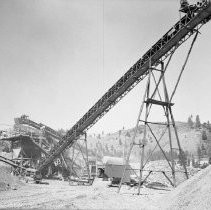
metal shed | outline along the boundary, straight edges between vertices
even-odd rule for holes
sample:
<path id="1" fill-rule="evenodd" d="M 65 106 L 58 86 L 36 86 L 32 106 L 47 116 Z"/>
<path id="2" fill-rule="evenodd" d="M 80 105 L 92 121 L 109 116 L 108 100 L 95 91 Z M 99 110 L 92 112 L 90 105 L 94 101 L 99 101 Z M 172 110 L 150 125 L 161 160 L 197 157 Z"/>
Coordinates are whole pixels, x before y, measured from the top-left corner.
<path id="1" fill-rule="evenodd" d="M 125 167 L 124 162 L 122 158 L 114 157 L 104 156 L 103 159 L 103 163 L 105 167 L 105 174 L 110 178 L 117 178 L 121 179 L 123 175 L 124 167 Z M 123 182 L 130 182 L 130 176 L 135 174 L 131 166 L 129 165 L 128 164 L 124 177 Z"/>

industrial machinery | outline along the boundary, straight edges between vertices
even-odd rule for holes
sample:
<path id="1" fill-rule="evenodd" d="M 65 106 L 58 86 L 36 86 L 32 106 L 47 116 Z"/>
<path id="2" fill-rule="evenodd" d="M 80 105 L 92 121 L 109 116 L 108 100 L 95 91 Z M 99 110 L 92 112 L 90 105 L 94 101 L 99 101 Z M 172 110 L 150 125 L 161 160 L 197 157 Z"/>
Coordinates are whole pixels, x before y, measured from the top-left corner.
<path id="1" fill-rule="evenodd" d="M 37 162 L 44 158 L 49 153 L 51 148 L 58 142 L 62 139 L 62 135 L 66 134 L 65 132 L 61 134 L 48 126 L 42 123 L 38 123 L 30 119 L 25 114 L 20 117 L 15 119 L 15 124 L 14 128 L 19 132 L 17 133 L 22 133 L 22 136 L 20 136 L 19 141 L 23 141 L 24 136 L 29 141 L 24 141 L 22 145 L 24 147 L 31 142 L 36 146 L 31 150 L 39 149 L 39 152 L 37 151 L 34 153 L 39 154 L 36 158 Z M 64 179 L 68 175 L 76 177 L 78 179 L 82 176 L 84 169 L 84 165 L 88 167 L 89 163 L 87 155 L 86 134 L 85 138 L 81 138 L 81 141 L 76 143 L 75 147 L 72 147 L 71 150 L 63 152 L 54 160 L 54 164 L 49 165 L 47 173 L 47 169 L 43 175 L 50 176 L 55 169 L 55 166 L 60 172 Z M 17 140 L 17 136 L 13 139 Z M 13 138 L 9 138 L 11 142 Z M 23 151 L 26 153 L 28 151 Z M 86 153 L 86 156 L 83 154 Z M 29 157 L 31 156 L 26 156 Z"/>
<path id="2" fill-rule="evenodd" d="M 194 9 L 182 11 L 186 14 L 175 24 L 175 25 L 168 30 L 166 34 L 153 45 L 131 68 L 108 90 L 88 111 L 62 138 L 51 150 L 44 160 L 38 165 L 38 170 L 42 171 L 46 167 L 67 148 L 72 146 L 74 142 L 78 140 L 80 136 L 92 126 L 112 108 L 116 104 L 131 90 L 141 81 L 149 74 L 149 68 L 158 66 L 162 62 L 169 56 L 181 45 L 190 37 L 194 34 L 205 24 L 211 19 L 211 4 L 210 0 L 203 0 L 194 5 L 189 5 L 189 8 L 194 7 Z"/>

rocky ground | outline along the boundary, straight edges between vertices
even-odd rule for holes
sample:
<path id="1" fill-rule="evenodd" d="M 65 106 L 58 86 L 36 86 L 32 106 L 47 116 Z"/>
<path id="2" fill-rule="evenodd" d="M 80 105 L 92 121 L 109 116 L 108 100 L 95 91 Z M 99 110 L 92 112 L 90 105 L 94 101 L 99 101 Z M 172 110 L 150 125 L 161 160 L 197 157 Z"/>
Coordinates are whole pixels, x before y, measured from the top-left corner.
<path id="1" fill-rule="evenodd" d="M 171 187 L 158 189 L 152 189 L 144 187 L 141 190 L 141 194 L 137 196 L 137 189 L 124 186 L 119 194 L 117 192 L 117 188 L 111 187 L 107 187 L 108 182 L 97 179 L 94 182 L 92 186 L 72 186 L 67 182 L 55 180 L 44 180 L 48 183 L 42 184 L 26 183 L 15 190 L 10 188 L 6 191 L 0 191 L 0 208 L 13 208 L 32 209 L 36 208 L 41 209 L 176 209 L 210 209 L 211 203 L 211 166 L 199 172 L 188 180 L 182 183 L 175 189 Z"/>

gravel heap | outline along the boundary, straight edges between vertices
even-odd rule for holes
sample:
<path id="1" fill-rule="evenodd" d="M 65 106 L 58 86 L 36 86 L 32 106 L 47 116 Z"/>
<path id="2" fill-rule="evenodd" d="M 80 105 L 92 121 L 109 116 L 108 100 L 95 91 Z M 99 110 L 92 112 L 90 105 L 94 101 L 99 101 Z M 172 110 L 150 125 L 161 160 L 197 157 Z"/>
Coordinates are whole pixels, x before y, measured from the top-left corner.
<path id="1" fill-rule="evenodd" d="M 19 188 L 19 187 L 24 184 L 19 180 L 19 178 L 17 177 L 12 175 L 11 172 L 11 167 L 8 166 L 2 163 L 0 163 L 0 191 L 10 190 L 11 189 L 15 190 Z"/>
<path id="2" fill-rule="evenodd" d="M 161 209 L 178 210 L 182 209 L 189 210 L 207 210 L 211 209 L 211 166 L 210 166 L 205 169 L 202 170 L 188 180 L 184 182 L 180 185 L 168 195 L 163 203 L 164 204 Z"/>

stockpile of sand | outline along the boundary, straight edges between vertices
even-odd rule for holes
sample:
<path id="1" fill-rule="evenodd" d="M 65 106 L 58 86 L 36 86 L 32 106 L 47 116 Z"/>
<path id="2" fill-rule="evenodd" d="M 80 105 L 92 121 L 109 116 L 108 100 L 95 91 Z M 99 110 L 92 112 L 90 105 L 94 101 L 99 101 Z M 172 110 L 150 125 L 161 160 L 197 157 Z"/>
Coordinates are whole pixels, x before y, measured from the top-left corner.
<path id="1" fill-rule="evenodd" d="M 199 172 L 188 180 L 180 185 L 168 195 L 169 196 L 165 198 L 165 203 L 161 204 L 163 209 L 180 210 L 178 209 L 198 210 L 198 209 L 202 210 L 206 210 L 211 209 L 211 166 L 210 166 L 205 169 Z"/>
<path id="2" fill-rule="evenodd" d="M 12 175 L 11 172 L 11 167 L 8 166 L 4 164 L 0 163 L 0 191 L 3 191 L 11 189 L 15 190 L 19 188 L 19 187 L 24 184 L 18 179 L 18 177 Z"/>

